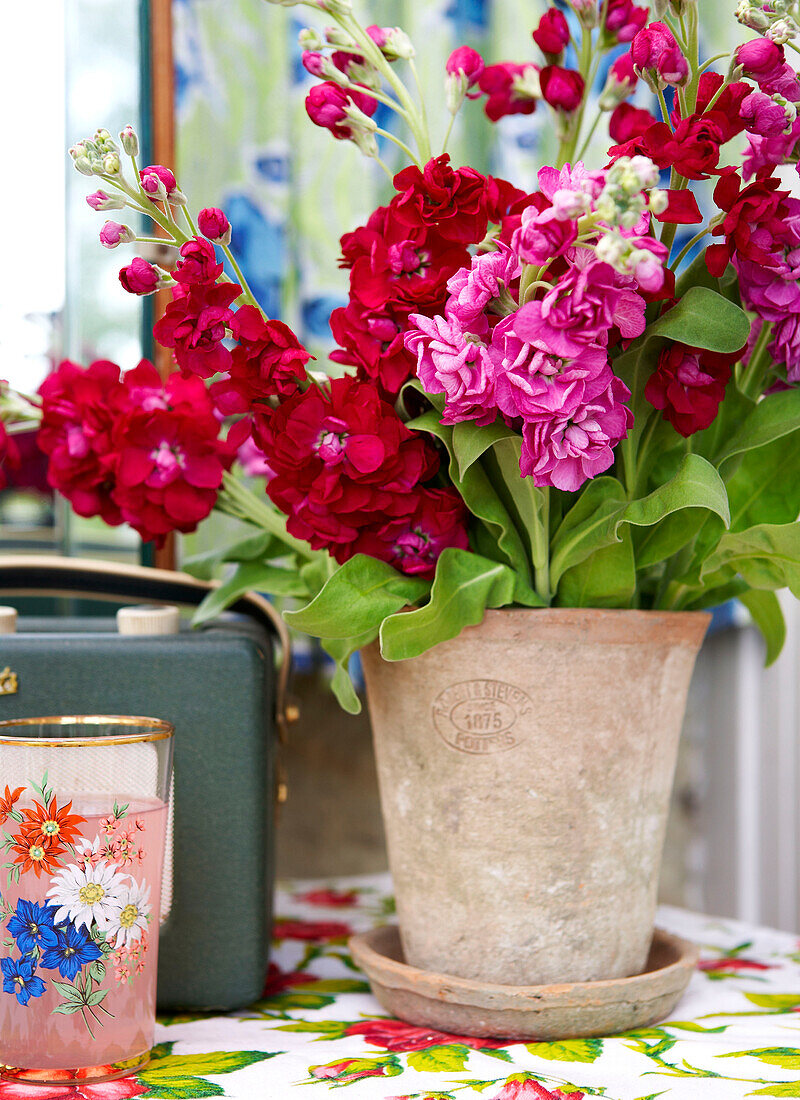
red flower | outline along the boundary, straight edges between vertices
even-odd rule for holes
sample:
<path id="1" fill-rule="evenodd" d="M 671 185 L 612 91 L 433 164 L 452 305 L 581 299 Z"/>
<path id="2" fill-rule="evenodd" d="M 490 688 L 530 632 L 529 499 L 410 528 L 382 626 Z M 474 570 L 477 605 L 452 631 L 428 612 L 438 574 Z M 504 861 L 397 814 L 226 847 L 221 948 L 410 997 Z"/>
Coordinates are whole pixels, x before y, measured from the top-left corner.
<path id="1" fill-rule="evenodd" d="M 490 1100 L 584 1100 L 585 1093 L 578 1091 L 571 1091 L 567 1094 L 560 1088 L 551 1091 L 534 1079 L 523 1075 L 515 1075 L 509 1078 L 503 1088 Z"/>
<path id="2" fill-rule="evenodd" d="M 488 118 L 493 121 L 512 114 L 532 114 L 536 108 L 536 97 L 529 81 L 530 77 L 538 73 L 539 67 L 531 63 L 517 64 L 510 62 L 502 62 L 485 68 L 479 80 L 479 89 L 489 97 L 483 108 Z"/>
<path id="3" fill-rule="evenodd" d="M 316 906 L 325 907 L 352 907 L 357 903 L 358 895 L 355 890 L 341 891 L 326 889 L 318 889 L 294 895 L 295 900 Z"/>
<path id="4" fill-rule="evenodd" d="M 540 19 L 537 29 L 531 33 L 534 41 L 546 55 L 560 55 L 569 43 L 569 29 L 565 15 L 558 9 L 554 7 L 548 9 Z"/>
<path id="5" fill-rule="evenodd" d="M 569 113 L 574 112 L 579 107 L 583 97 L 585 88 L 585 83 L 579 71 L 567 69 L 556 65 L 551 65 L 542 69 L 540 75 L 541 88 L 543 97 L 551 107 Z"/>
<path id="6" fill-rule="evenodd" d="M 394 401 L 407 380 L 415 375 L 416 359 L 404 348 L 403 333 L 407 314 L 389 308 L 376 312 L 364 308 L 355 300 L 346 307 L 341 307 L 333 311 L 330 318 L 330 325 L 335 340 L 341 346 L 330 354 L 330 358 L 336 362 L 357 367 L 357 379 L 375 384 L 381 397 Z"/>
<path id="7" fill-rule="evenodd" d="M 208 241 L 198 236 L 180 246 L 180 253 L 181 259 L 177 264 L 172 276 L 179 282 L 188 286 L 199 284 L 213 284 L 223 272 L 223 265 L 217 262 L 214 246 Z"/>
<path id="8" fill-rule="evenodd" d="M 696 965 L 699 970 L 707 972 L 752 970 L 761 971 L 771 969 L 772 965 L 737 957 L 729 958 L 700 959 Z"/>
<path id="9" fill-rule="evenodd" d="M 233 455 L 230 449 L 218 439 L 219 424 L 214 414 L 212 402 L 201 380 L 172 375 L 163 389 L 153 386 L 150 399 L 129 410 L 114 426 L 114 444 L 118 454 L 114 495 L 124 519 L 136 529 L 144 540 L 162 544 L 167 533 L 175 530 L 189 532 L 210 512 L 215 502 L 224 471 L 231 463 Z M 140 386 L 146 393 L 149 373 L 155 369 L 137 368 L 126 380 L 131 387 Z"/>
<path id="10" fill-rule="evenodd" d="M 340 562 L 349 556 L 348 549 L 363 527 L 381 525 L 413 511 L 416 502 L 412 490 L 435 473 L 439 460 L 430 443 L 408 430 L 390 404 L 382 400 L 373 386 L 348 377 L 331 380 L 327 392 L 314 386 L 285 400 L 262 428 L 257 440 L 275 474 L 266 486 L 269 497 L 289 517 L 287 525 L 289 532 L 308 541 L 315 548 L 328 548 Z"/>
<path id="11" fill-rule="evenodd" d="M 646 384 L 645 397 L 654 407 L 663 411 L 663 418 L 669 421 L 682 436 L 687 437 L 708 427 L 715 418 L 731 374 L 731 366 L 742 354 L 722 355 L 676 343 L 661 352 L 656 370 Z"/>
<path id="12" fill-rule="evenodd" d="M 204 208 L 198 212 L 198 228 L 203 235 L 210 240 L 225 244 L 229 243 L 231 226 L 224 212 L 218 208 Z"/>
<path id="13" fill-rule="evenodd" d="M 720 147 L 726 141 L 727 123 L 721 112 L 713 111 L 706 115 L 693 114 L 686 119 L 679 121 L 674 133 L 666 123 L 658 122 L 649 127 L 641 136 L 633 138 L 624 144 L 612 147 L 609 151 L 613 161 L 624 155 L 642 154 L 648 156 L 661 168 L 674 166 L 679 174 L 690 179 L 705 179 L 717 169 Z"/>
<path id="14" fill-rule="evenodd" d="M 7 431 L 4 425 L 0 420 L 0 490 L 6 487 L 8 483 L 5 470 L 18 469 L 20 465 L 19 449 L 12 437 Z"/>
<path id="15" fill-rule="evenodd" d="M 287 397 L 298 389 L 298 383 L 306 378 L 305 365 L 311 357 L 288 326 L 277 320 L 266 321 L 255 306 L 245 305 L 235 312 L 231 323 L 233 334 L 239 342 L 232 354 L 227 378 L 213 384 L 209 389 L 218 408 L 225 414 L 250 412 L 267 405 L 273 396 Z"/>
<path id="16" fill-rule="evenodd" d="M 442 551 L 449 546 L 468 550 L 467 514 L 461 497 L 451 488 L 437 489 L 418 489 L 416 497 L 416 506 L 413 514 L 392 521 L 376 530 L 368 529 L 361 533 L 350 549 L 351 554 L 361 552 L 387 562 L 405 574 L 433 578 L 437 561 Z"/>
<path id="17" fill-rule="evenodd" d="M 72 806 L 71 800 L 59 810 L 55 795 L 49 802 L 46 807 L 34 799 L 34 809 L 22 809 L 23 820 L 20 827 L 24 836 L 54 851 L 64 851 L 64 845 L 72 845 L 80 835 L 80 824 L 85 823 L 86 819 L 76 814 L 68 813 Z"/>
<path id="18" fill-rule="evenodd" d="M 719 73 L 707 72 L 700 76 L 696 109 L 696 114 L 702 114 L 706 117 L 713 117 L 722 128 L 724 142 L 731 140 L 745 129 L 744 123 L 739 117 L 741 105 L 745 98 L 752 93 L 752 87 L 744 82 L 736 82 L 726 85 L 722 93 L 715 102 L 712 111 L 706 109 L 724 83 L 724 79 Z M 680 117 L 679 113 L 672 119 L 677 122 Z"/>
<path id="19" fill-rule="evenodd" d="M 647 22 L 649 12 L 647 7 L 636 7 L 631 0 L 609 0 L 606 17 L 605 26 L 606 33 L 614 37 L 620 43 L 631 41 Z"/>
<path id="20" fill-rule="evenodd" d="M 696 199 L 693 193 L 687 189 L 665 189 L 668 197 L 668 205 L 665 211 L 655 217 L 660 222 L 679 224 L 697 224 L 703 221 Z"/>
<path id="21" fill-rule="evenodd" d="M 398 194 L 392 202 L 393 216 L 403 225 L 413 228 L 435 226 L 439 235 L 446 241 L 468 244 L 482 240 L 488 224 L 485 199 L 486 179 L 474 169 L 466 167 L 455 170 L 450 167 L 448 153 L 428 161 L 422 171 L 414 164 L 395 175 L 393 182 Z"/>
<path id="22" fill-rule="evenodd" d="M 270 962 L 264 988 L 262 992 L 263 997 L 270 997 L 295 987 L 312 983 L 319 980 L 316 976 L 305 972 L 284 972 L 274 963 Z"/>
<path id="23" fill-rule="evenodd" d="M 159 274 L 155 267 L 140 257 L 135 257 L 131 263 L 119 270 L 119 280 L 124 289 L 129 292 L 141 296 L 153 294 L 158 287 L 160 280 Z"/>
<path id="24" fill-rule="evenodd" d="M 609 122 L 609 133 L 613 141 L 622 144 L 642 136 L 650 127 L 656 123 L 656 119 L 646 110 L 634 107 L 631 103 L 622 103 L 612 111 Z"/>
<path id="25" fill-rule="evenodd" d="M 353 135 L 353 127 L 347 111 L 353 104 L 365 114 L 371 117 L 377 108 L 377 101 L 372 97 L 353 91 L 346 91 L 330 80 L 313 87 L 306 98 L 305 104 L 307 113 L 312 122 L 321 127 L 328 128 L 335 138 L 342 140 L 350 139 Z"/>
<path id="26" fill-rule="evenodd" d="M 335 1080 L 338 1085 L 348 1084 L 366 1077 L 375 1076 L 394 1076 L 401 1072 L 401 1067 L 395 1062 L 377 1061 L 362 1059 L 347 1059 L 323 1065 L 309 1067 L 309 1073 L 316 1079 Z"/>
<path id="27" fill-rule="evenodd" d="M 154 338 L 164 347 L 174 348 L 176 361 L 184 371 L 206 378 L 229 368 L 232 354 L 222 344 L 233 318 L 233 312 L 228 308 L 241 292 L 239 284 L 222 283 L 210 286 L 202 285 L 192 286 L 188 294 L 180 294 L 168 305 L 162 318 L 153 327 Z"/>
<path id="28" fill-rule="evenodd" d="M 501 1049 L 508 1045 L 504 1041 L 464 1036 L 441 1032 L 433 1029 L 414 1026 L 395 1019 L 374 1019 L 348 1025 L 345 1031 L 346 1035 L 361 1035 L 367 1043 L 393 1052 L 406 1053 L 424 1050 L 437 1046 L 456 1044 L 479 1050 L 484 1049 L 492 1050 Z"/>
<path id="29" fill-rule="evenodd" d="M 278 920 L 273 923 L 273 939 L 288 939 L 304 941 L 329 940 L 346 938 L 352 934 L 352 929 L 346 923 L 337 921 L 319 922 L 313 922 L 285 920 Z"/>
<path id="30" fill-rule="evenodd" d="M 24 785 L 11 791 L 7 784 L 5 788 L 4 796 L 0 798 L 0 825 L 5 823 L 15 804 L 25 789 Z"/>
<path id="31" fill-rule="evenodd" d="M 790 193 L 780 189 L 780 180 L 775 177 L 768 177 L 762 171 L 751 184 L 744 186 L 741 177 L 733 170 L 720 178 L 714 190 L 714 201 L 725 214 L 723 221 L 712 228 L 712 235 L 725 237 L 725 244 L 711 245 L 706 251 L 706 262 L 711 275 L 720 276 L 734 253 L 740 258 L 767 266 L 774 265 L 774 253 L 782 251 L 788 208 L 785 201 Z"/>
<path id="32" fill-rule="evenodd" d="M 467 87 L 472 87 L 478 80 L 485 67 L 484 59 L 477 51 L 467 46 L 462 46 L 455 49 L 450 55 L 445 66 L 447 73 L 454 76 L 465 76 L 467 81 Z"/>
<path id="33" fill-rule="evenodd" d="M 65 360 L 42 384 L 39 390 L 42 401 L 42 419 L 37 438 L 40 449 L 49 456 L 48 483 L 68 499 L 77 513 L 83 516 L 100 515 L 109 526 L 122 523 L 120 511 L 111 494 L 114 484 L 112 470 L 114 459 L 111 436 L 116 408 L 125 396 L 117 364 L 101 359 L 85 369 Z"/>

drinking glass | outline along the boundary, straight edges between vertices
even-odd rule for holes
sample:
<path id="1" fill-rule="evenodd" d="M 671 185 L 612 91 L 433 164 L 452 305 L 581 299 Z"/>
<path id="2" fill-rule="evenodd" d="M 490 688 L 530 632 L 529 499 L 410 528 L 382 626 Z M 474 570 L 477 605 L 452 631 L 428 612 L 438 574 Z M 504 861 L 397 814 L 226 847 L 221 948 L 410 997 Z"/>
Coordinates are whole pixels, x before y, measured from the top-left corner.
<path id="1" fill-rule="evenodd" d="M 151 718 L 114 716 L 61 716 L 0 721 L 0 1078 L 60 1085 L 112 1079 L 136 1072 L 147 1062 L 154 1035 L 159 914 L 174 729 L 169 723 Z"/>

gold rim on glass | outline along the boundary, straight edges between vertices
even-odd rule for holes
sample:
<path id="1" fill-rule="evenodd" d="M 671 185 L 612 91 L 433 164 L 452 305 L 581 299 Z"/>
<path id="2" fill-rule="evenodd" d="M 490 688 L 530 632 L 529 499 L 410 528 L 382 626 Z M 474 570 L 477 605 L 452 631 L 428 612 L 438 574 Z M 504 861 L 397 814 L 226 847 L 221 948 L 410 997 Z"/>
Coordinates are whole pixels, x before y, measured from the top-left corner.
<path id="1" fill-rule="evenodd" d="M 120 745 L 165 740 L 174 736 L 174 726 L 165 720 L 136 716 L 108 715 L 73 715 L 69 716 L 52 716 L 12 719 L 0 721 L 0 745 L 52 745 L 89 747 L 103 745 Z M 33 725 L 52 726 L 82 725 L 87 726 L 99 725 L 147 727 L 147 733 L 110 735 L 95 737 L 48 737 L 28 738 L 23 736 L 15 737 L 3 737 L 3 732 L 13 728 Z"/>

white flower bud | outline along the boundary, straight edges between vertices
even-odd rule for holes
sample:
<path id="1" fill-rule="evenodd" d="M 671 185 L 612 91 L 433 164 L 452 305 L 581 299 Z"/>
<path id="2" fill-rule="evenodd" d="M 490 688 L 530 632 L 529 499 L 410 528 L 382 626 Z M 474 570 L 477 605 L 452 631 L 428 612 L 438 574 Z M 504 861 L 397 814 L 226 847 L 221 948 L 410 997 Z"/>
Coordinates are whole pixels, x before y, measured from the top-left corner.
<path id="1" fill-rule="evenodd" d="M 171 205 L 180 206 L 185 206 L 188 204 L 188 200 L 184 193 L 177 188 L 175 188 L 166 195 L 167 200 Z"/>
<path id="2" fill-rule="evenodd" d="M 315 6 L 319 9 L 327 14 L 335 15 L 347 15 L 352 13 L 352 4 L 351 0 L 314 0 Z"/>
<path id="3" fill-rule="evenodd" d="M 649 195 L 648 208 L 650 212 L 657 216 L 665 212 L 669 203 L 669 196 L 667 191 L 657 188 L 653 188 Z"/>
<path id="4" fill-rule="evenodd" d="M 625 270 L 625 261 L 629 248 L 624 238 L 614 233 L 605 233 L 600 238 L 595 247 L 598 259 L 621 271 Z"/>
<path id="5" fill-rule="evenodd" d="M 453 115 L 457 114 L 464 102 L 466 92 L 469 86 L 469 79 L 463 71 L 445 74 L 445 95 L 447 110 Z"/>
<path id="6" fill-rule="evenodd" d="M 513 77 L 512 84 L 513 90 L 519 95 L 534 99 L 541 99 L 541 87 L 539 73 L 535 66 L 532 64 L 525 68 L 522 74 Z"/>
<path id="7" fill-rule="evenodd" d="M 94 170 L 92 166 L 92 163 L 86 155 L 73 157 L 74 166 L 78 171 L 80 173 L 86 176 L 90 176 L 94 175 Z"/>
<path id="8" fill-rule="evenodd" d="M 111 176 L 120 174 L 121 170 L 121 162 L 118 152 L 107 152 L 102 158 L 102 167 L 98 174 L 103 174 Z"/>
<path id="9" fill-rule="evenodd" d="M 796 37 L 798 30 L 797 24 L 790 18 L 776 20 L 765 33 L 765 37 L 779 45 L 782 45 Z"/>
<path id="10" fill-rule="evenodd" d="M 124 151 L 128 156 L 135 157 L 139 156 L 139 143 L 138 136 L 131 125 L 127 125 L 119 134 L 121 144 Z"/>
<path id="11" fill-rule="evenodd" d="M 416 52 L 408 35 L 400 27 L 395 27 L 390 30 L 385 43 L 381 48 L 384 55 L 390 60 L 396 59 L 409 60 L 416 56 Z"/>
<path id="12" fill-rule="evenodd" d="M 299 32 L 298 41 L 301 48 L 316 52 L 322 49 L 325 45 L 325 41 L 318 31 L 309 27 L 305 27 Z"/>

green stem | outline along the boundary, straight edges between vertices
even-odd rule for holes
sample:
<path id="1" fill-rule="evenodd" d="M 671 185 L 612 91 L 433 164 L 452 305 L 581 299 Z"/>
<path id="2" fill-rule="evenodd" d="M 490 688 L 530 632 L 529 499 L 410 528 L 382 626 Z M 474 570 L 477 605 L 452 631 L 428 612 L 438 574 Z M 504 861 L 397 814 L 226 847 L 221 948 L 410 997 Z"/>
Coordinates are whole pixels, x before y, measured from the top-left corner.
<path id="1" fill-rule="evenodd" d="M 582 160 L 585 154 L 601 118 L 604 112 L 598 109 L 591 126 L 588 131 L 579 151 L 577 155 L 577 159 L 578 161 Z"/>
<path id="2" fill-rule="evenodd" d="M 711 231 L 711 226 L 705 228 L 694 236 L 691 239 L 683 248 L 674 261 L 669 264 L 670 268 L 675 271 L 691 249 L 698 242 Z"/>
<path id="3" fill-rule="evenodd" d="M 420 118 L 424 132 L 429 135 L 429 128 L 424 93 L 419 78 L 413 57 L 409 59 L 409 65 L 414 81 L 420 105 Z"/>
<path id="4" fill-rule="evenodd" d="M 442 154 L 446 151 L 447 147 L 453 128 L 457 112 L 458 111 L 451 113 L 450 120 L 445 135 L 442 147 Z M 464 96 L 459 104 L 459 110 L 466 97 Z"/>
<path id="5" fill-rule="evenodd" d="M 749 360 L 740 377 L 737 381 L 738 387 L 745 396 L 755 400 L 760 396 L 763 389 L 765 375 L 770 363 L 767 347 L 772 334 L 772 324 L 768 322 L 762 322 L 762 327 Z"/>
<path id="6" fill-rule="evenodd" d="M 589 83 L 589 74 L 592 67 L 592 37 L 591 30 L 582 25 L 581 30 L 581 42 L 579 54 L 579 71 L 585 82 L 584 94 L 580 106 L 570 121 L 566 135 L 560 141 L 556 163 L 556 167 L 560 168 L 573 160 L 580 132 L 587 99 L 591 90 Z"/>
<path id="7" fill-rule="evenodd" d="M 223 487 L 218 497 L 217 505 L 221 510 L 261 527 L 273 535 L 296 552 L 301 557 L 309 561 L 314 560 L 317 554 L 306 543 L 288 533 L 284 516 L 263 502 L 234 476 L 229 471 L 223 474 Z"/>
<path id="8" fill-rule="evenodd" d="M 393 182 L 394 175 L 380 156 L 377 155 L 373 158 L 380 167 L 384 172 L 390 182 Z"/>
<path id="9" fill-rule="evenodd" d="M 389 132 L 379 127 L 377 127 L 375 132 L 379 135 L 384 137 L 393 143 L 406 153 L 413 163 L 417 165 L 420 169 L 423 167 L 408 145 L 398 138 Z"/>
<path id="10" fill-rule="evenodd" d="M 712 57 L 705 62 L 700 66 L 699 73 L 701 75 L 713 64 L 717 61 L 730 56 L 730 52 L 723 52 Z"/>
<path id="11" fill-rule="evenodd" d="M 245 299 L 252 305 L 264 313 L 248 284 L 228 245 L 222 245 L 222 249 L 232 266 L 238 278 L 240 284 L 243 290 Z"/>
<path id="12" fill-rule="evenodd" d="M 696 5 L 690 5 L 687 10 L 688 20 L 688 31 L 686 31 L 688 60 L 692 75 L 687 92 L 687 100 L 690 113 L 695 111 L 697 102 L 700 74 L 699 39 L 699 19 Z M 681 15 L 681 24 L 684 28 L 684 15 L 682 10 Z"/>
<path id="13" fill-rule="evenodd" d="M 198 235 L 197 229 L 190 213 L 187 207 L 183 207 L 183 212 L 188 225 L 191 232 L 194 237 L 197 237 Z"/>
<path id="14" fill-rule="evenodd" d="M 537 593 L 548 607 L 551 603 L 552 595 L 550 588 L 550 550 L 549 527 L 550 491 L 547 486 L 541 489 L 543 501 L 541 511 L 541 523 L 535 524 L 531 533 L 533 563 L 534 561 L 534 586 Z"/>

